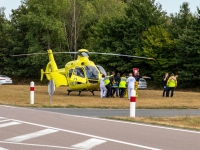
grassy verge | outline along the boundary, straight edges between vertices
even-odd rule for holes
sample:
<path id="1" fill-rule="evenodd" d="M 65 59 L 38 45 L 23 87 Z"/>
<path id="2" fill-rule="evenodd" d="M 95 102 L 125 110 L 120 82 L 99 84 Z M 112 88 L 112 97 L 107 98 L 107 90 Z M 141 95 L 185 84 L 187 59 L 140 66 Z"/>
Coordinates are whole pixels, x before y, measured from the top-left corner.
<path id="1" fill-rule="evenodd" d="M 62 87 L 56 88 L 52 98 L 52 103 L 50 106 L 50 95 L 49 97 L 47 86 L 35 86 L 34 105 L 30 105 L 30 87 L 27 85 L 0 85 L 0 92 L 1 90 L 0 99 L 0 104 L 4 104 L 9 105 L 27 107 L 48 107 L 77 108 L 113 108 L 120 109 L 129 108 L 130 104 L 127 98 L 100 98 L 99 91 L 95 91 L 95 96 L 93 96 L 91 92 L 83 91 L 79 97 L 77 92 L 71 92 L 70 95 L 67 95 L 67 87 Z M 174 97 L 162 97 L 162 91 L 156 90 L 139 90 L 139 96 L 136 101 L 136 105 L 137 109 L 200 109 L 200 93 L 196 92 L 183 92 L 175 91 Z"/>
<path id="2" fill-rule="evenodd" d="M 186 129 L 195 130 L 200 131 L 200 116 L 187 116 L 179 117 L 181 116 L 173 117 L 135 117 L 137 118 L 125 117 L 118 116 L 114 117 L 107 117 L 107 119 L 112 119 L 126 121 L 133 122 L 144 123 L 158 125 L 166 126 L 171 127 L 176 127 Z"/>

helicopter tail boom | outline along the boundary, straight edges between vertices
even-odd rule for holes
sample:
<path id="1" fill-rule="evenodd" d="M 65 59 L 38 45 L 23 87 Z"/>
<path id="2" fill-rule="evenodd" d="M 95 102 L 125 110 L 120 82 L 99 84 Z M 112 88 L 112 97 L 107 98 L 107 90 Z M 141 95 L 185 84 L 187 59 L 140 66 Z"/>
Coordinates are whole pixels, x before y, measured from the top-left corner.
<path id="1" fill-rule="evenodd" d="M 63 86 L 67 86 L 68 85 L 67 82 L 66 77 L 63 75 L 57 72 L 51 72 L 50 75 L 54 82 L 56 86 L 56 87 Z"/>
<path id="2" fill-rule="evenodd" d="M 48 80 L 53 80 L 55 84 L 56 87 L 63 86 L 67 86 L 68 85 L 67 82 L 66 77 L 58 72 L 44 72 L 43 68 L 42 70 L 41 68 L 41 82 L 43 79 L 44 74 L 45 74 Z"/>
<path id="3" fill-rule="evenodd" d="M 47 79 L 49 80 L 53 80 L 55 84 L 56 87 L 63 86 L 61 85 L 66 86 L 68 85 L 67 82 L 66 78 L 64 74 L 64 70 L 62 69 L 58 69 L 57 66 L 56 61 L 55 63 L 54 57 L 52 51 L 53 50 L 48 49 L 50 50 L 46 50 L 48 51 L 49 61 L 49 62 L 46 67 L 45 72 L 42 68 L 41 71 L 41 82 L 43 79 L 44 74 L 45 74 Z"/>

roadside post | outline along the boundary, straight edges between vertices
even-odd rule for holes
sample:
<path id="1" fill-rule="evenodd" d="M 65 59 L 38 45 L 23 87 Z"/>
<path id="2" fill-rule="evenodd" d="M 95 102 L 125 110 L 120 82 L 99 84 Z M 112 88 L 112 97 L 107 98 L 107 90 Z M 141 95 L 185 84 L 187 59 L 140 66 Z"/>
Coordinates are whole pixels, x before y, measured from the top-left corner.
<path id="1" fill-rule="evenodd" d="M 34 104 L 34 82 L 32 82 L 34 81 L 30 82 L 30 104 Z"/>
<path id="2" fill-rule="evenodd" d="M 130 117 L 135 117 L 135 113 L 136 103 L 136 91 L 135 90 L 131 90 L 130 103 Z"/>
<path id="3" fill-rule="evenodd" d="M 52 97 L 55 90 L 55 85 L 53 80 L 50 80 L 48 84 L 48 92 L 50 96 L 50 106 L 52 103 Z"/>

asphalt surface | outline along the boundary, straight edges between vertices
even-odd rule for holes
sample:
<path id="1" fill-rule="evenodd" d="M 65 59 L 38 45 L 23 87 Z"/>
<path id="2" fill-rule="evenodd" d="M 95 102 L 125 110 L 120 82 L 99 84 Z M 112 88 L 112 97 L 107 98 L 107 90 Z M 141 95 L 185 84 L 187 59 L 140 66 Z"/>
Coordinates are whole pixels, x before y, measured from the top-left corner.
<path id="1" fill-rule="evenodd" d="M 130 116 L 130 110 L 128 109 L 88 109 L 70 108 L 39 108 L 36 110 L 41 110 L 54 112 L 66 114 L 83 116 L 92 117 L 102 117 L 119 116 Z M 176 109 L 178 110 L 170 109 L 136 109 L 135 114 L 136 117 L 160 117 L 164 116 L 164 117 L 183 116 L 199 116 L 200 114 L 200 109 Z"/>
<path id="2" fill-rule="evenodd" d="M 97 110 L 87 109 L 82 110 L 80 109 L 48 109 L 52 111 L 42 110 L 27 108 L 4 106 L 0 105 L 0 150 L 48 150 L 66 149 L 81 150 L 152 150 L 195 150 L 199 149 L 200 132 L 196 131 L 150 125 L 146 124 L 125 122 L 98 118 L 96 114 L 91 115 Z M 81 113 L 91 110 L 90 115 L 95 117 L 87 117 L 79 115 L 71 115 L 59 112 L 58 110 L 66 111 L 67 110 L 73 111 Z M 129 110 L 125 111 L 125 115 L 129 114 Z M 105 112 L 103 116 L 108 115 Z M 115 114 L 119 113 L 119 109 Z M 52 112 L 53 110 L 57 112 Z"/>

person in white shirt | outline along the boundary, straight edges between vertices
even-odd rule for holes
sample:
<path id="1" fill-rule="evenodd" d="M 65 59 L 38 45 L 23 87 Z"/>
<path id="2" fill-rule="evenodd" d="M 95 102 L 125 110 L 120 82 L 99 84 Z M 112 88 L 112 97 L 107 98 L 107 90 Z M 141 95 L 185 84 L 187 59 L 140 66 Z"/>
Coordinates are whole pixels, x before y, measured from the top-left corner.
<path id="1" fill-rule="evenodd" d="M 100 78 L 100 97 L 102 98 L 106 97 L 107 89 L 105 86 L 104 82 L 105 76 L 103 73 L 101 80 Z"/>
<path id="2" fill-rule="evenodd" d="M 128 78 L 126 82 L 127 82 L 128 88 L 128 98 L 130 101 L 131 91 L 132 90 L 134 90 L 136 80 L 134 79 L 136 78 L 134 78 L 132 73 L 130 73 Z"/>

